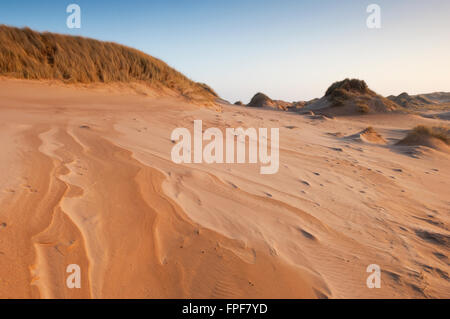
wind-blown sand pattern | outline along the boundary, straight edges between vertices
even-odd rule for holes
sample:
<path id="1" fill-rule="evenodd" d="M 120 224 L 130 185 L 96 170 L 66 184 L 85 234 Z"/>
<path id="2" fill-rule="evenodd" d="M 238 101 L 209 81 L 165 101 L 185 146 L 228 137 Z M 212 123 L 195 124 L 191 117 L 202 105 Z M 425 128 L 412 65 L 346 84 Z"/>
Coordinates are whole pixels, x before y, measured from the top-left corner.
<path id="1" fill-rule="evenodd" d="M 226 106 L 219 110 L 202 108 L 175 97 L 161 97 L 136 93 L 113 85 L 90 88 L 47 82 L 1 79 L 0 84 L 0 166 L 0 298 L 405 298 L 450 298 L 449 260 L 450 232 L 448 228 L 450 215 L 450 154 L 441 149 L 395 145 L 415 125 L 444 125 L 445 120 L 408 114 L 384 114 L 329 119 L 263 109 Z M 192 128 L 195 119 L 203 119 L 203 127 L 280 127 L 280 171 L 274 175 L 261 175 L 257 164 L 176 164 L 171 161 L 171 131 L 178 127 Z M 66 267 L 70 264 L 79 264 L 82 271 L 82 289 L 68 289 Z M 382 269 L 382 289 L 368 289 L 366 267 L 377 263 Z M 363 133 L 370 126 L 376 133 Z"/>

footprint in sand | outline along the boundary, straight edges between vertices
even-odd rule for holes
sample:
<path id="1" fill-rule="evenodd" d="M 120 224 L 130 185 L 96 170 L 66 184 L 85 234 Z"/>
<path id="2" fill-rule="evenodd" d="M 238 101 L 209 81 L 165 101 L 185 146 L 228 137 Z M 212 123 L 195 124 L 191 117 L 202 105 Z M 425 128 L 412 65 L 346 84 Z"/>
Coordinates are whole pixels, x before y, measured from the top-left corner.
<path id="1" fill-rule="evenodd" d="M 450 244 L 450 236 L 438 233 L 428 231 L 419 229 L 416 229 L 415 232 L 417 236 L 426 241 L 432 244 L 440 246 L 448 247 Z"/>
<path id="2" fill-rule="evenodd" d="M 328 132 L 325 134 L 336 137 L 340 138 L 345 136 L 344 135 L 344 134 L 340 132 Z"/>
<path id="3" fill-rule="evenodd" d="M 436 251 L 432 253 L 434 254 L 433 255 L 443 262 L 447 264 L 448 265 L 450 265 L 450 263 L 447 255 L 444 254 Z"/>
<path id="4" fill-rule="evenodd" d="M 401 276 L 398 274 L 390 271 L 384 270 L 382 270 L 382 272 L 389 276 L 391 279 L 397 283 L 400 283 Z"/>
<path id="5" fill-rule="evenodd" d="M 310 240 L 316 241 L 317 240 L 315 236 L 310 233 L 306 231 L 301 228 L 298 228 L 298 229 L 302 235 L 306 238 Z"/>
<path id="6" fill-rule="evenodd" d="M 24 184 L 26 185 L 22 185 L 23 188 L 28 190 L 31 193 L 36 193 L 39 191 L 36 189 L 32 188 L 32 186 L 28 184 Z"/>
<path id="7" fill-rule="evenodd" d="M 228 183 L 235 189 L 238 189 L 238 186 L 231 182 Z"/>
<path id="8" fill-rule="evenodd" d="M 329 297 L 327 295 L 320 291 L 314 288 L 313 287 L 314 292 L 316 295 L 318 299 L 329 299 Z"/>

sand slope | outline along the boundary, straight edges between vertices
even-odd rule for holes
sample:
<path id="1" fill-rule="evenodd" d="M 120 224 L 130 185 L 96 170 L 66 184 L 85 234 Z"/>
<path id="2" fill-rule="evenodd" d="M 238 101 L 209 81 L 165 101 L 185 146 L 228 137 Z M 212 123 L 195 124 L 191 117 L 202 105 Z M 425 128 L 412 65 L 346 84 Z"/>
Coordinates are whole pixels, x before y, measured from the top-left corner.
<path id="1" fill-rule="evenodd" d="M 405 147 L 393 145 L 417 124 L 441 124 L 446 121 L 409 115 L 378 115 L 328 120 L 275 111 L 226 106 L 219 112 L 194 106 L 176 98 L 151 97 L 115 89 L 90 89 L 16 80 L 0 80 L 0 140 L 3 150 L 0 161 L 0 298 L 258 298 L 344 298 L 450 297 L 449 265 L 450 157 L 448 153 L 423 147 L 411 155 Z M 277 175 L 259 175 L 259 164 L 174 164 L 170 158 L 172 130 L 177 127 L 191 128 L 195 119 L 202 119 L 205 127 L 280 127 L 280 169 Z M 68 289 L 65 284 L 68 264 L 79 264 L 82 270 L 82 289 Z M 387 144 L 364 143 L 347 137 L 362 131 L 372 125 Z M 366 267 L 377 263 L 382 269 L 382 289 L 368 289 Z"/>

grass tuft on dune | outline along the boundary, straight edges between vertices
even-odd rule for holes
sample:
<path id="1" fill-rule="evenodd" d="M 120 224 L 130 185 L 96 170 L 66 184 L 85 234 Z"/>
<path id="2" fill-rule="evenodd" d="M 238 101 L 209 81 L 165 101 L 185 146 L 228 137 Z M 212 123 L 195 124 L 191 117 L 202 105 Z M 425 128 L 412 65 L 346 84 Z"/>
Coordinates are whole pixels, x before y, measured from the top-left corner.
<path id="1" fill-rule="evenodd" d="M 100 82 L 104 83 L 121 82 L 143 82 L 154 88 L 167 88 L 174 91 L 187 98 L 198 100 L 214 101 L 218 96 L 210 87 L 205 84 L 194 82 L 162 61 L 135 49 L 111 42 L 104 42 L 88 38 L 50 33 L 46 32 L 42 33 L 36 32 L 28 28 L 18 28 L 0 25 L 0 75 L 23 79 L 48 80 L 61 80 L 67 83 L 89 83 Z"/>
<path id="2" fill-rule="evenodd" d="M 406 137 L 397 143 L 399 145 L 419 145 L 428 146 L 432 148 L 440 149 L 442 145 L 445 149 L 445 145 L 450 146 L 450 128 L 446 127 L 433 127 L 420 125 L 415 127 L 412 131 L 410 131 Z"/>
<path id="3" fill-rule="evenodd" d="M 432 127 L 421 125 L 419 125 L 413 129 L 411 133 L 408 134 L 408 137 L 423 136 L 425 136 L 435 138 L 440 140 L 444 142 L 449 145 L 450 145 L 450 130 L 449 128 L 441 127 Z"/>
<path id="4" fill-rule="evenodd" d="M 325 95 L 333 104 L 333 106 L 343 106 L 345 102 L 355 96 L 366 95 L 373 96 L 377 95 L 372 91 L 371 91 L 365 81 L 356 79 L 348 79 L 347 79 L 333 83 L 326 91 Z M 369 111 L 369 107 L 362 103 L 359 103 L 358 106 L 359 111 L 363 113 L 367 113 Z"/>

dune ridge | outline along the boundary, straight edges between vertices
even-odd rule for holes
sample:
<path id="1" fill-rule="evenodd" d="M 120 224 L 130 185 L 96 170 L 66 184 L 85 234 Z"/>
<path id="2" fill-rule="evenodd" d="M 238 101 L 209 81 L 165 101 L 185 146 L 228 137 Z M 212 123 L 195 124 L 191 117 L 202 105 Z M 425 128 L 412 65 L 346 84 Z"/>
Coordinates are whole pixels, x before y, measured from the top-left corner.
<path id="1" fill-rule="evenodd" d="M 379 113 L 386 113 L 402 111 L 404 109 L 394 102 L 378 94 L 369 88 L 365 81 L 357 79 L 347 79 L 333 83 L 327 90 L 323 97 L 306 105 L 305 109 L 327 115 L 335 116 L 336 115 L 355 115 Z"/>
<path id="2" fill-rule="evenodd" d="M 431 148 L 448 152 L 450 151 L 450 127 L 441 126 L 437 127 L 431 127 L 423 125 L 419 125 L 412 129 L 405 138 L 397 142 L 397 145 L 416 146 L 426 146 Z"/>
<path id="3" fill-rule="evenodd" d="M 322 98 L 317 98 L 310 101 L 304 101 L 288 102 L 281 100 L 273 100 L 263 93 L 256 93 L 246 107 L 270 108 L 304 114 L 310 112 L 314 112 L 319 115 L 328 117 L 339 116 L 357 115 L 383 113 L 398 112 L 405 112 L 406 103 L 400 103 L 399 99 L 391 97 L 386 98 L 378 94 L 369 88 L 366 82 L 362 80 L 345 78 L 344 80 L 335 82 L 329 86 Z M 238 106 L 244 104 L 240 103 L 236 102 Z"/>
<path id="4" fill-rule="evenodd" d="M 370 143 L 381 144 L 386 144 L 386 140 L 372 127 L 367 127 L 367 128 L 356 134 L 350 136 L 347 138 L 352 139 L 358 141 Z"/>
<path id="5" fill-rule="evenodd" d="M 0 24 L 0 75 L 23 79 L 48 80 L 59 80 L 68 83 L 106 83 L 119 82 L 123 83 L 140 82 L 157 89 L 173 91 L 187 98 L 205 103 L 214 103 L 219 96 L 206 84 L 194 82 L 162 61 L 135 49 L 111 42 L 104 42 L 87 38 L 57 34 L 46 32 L 40 33 L 27 28 L 21 29 Z"/>

